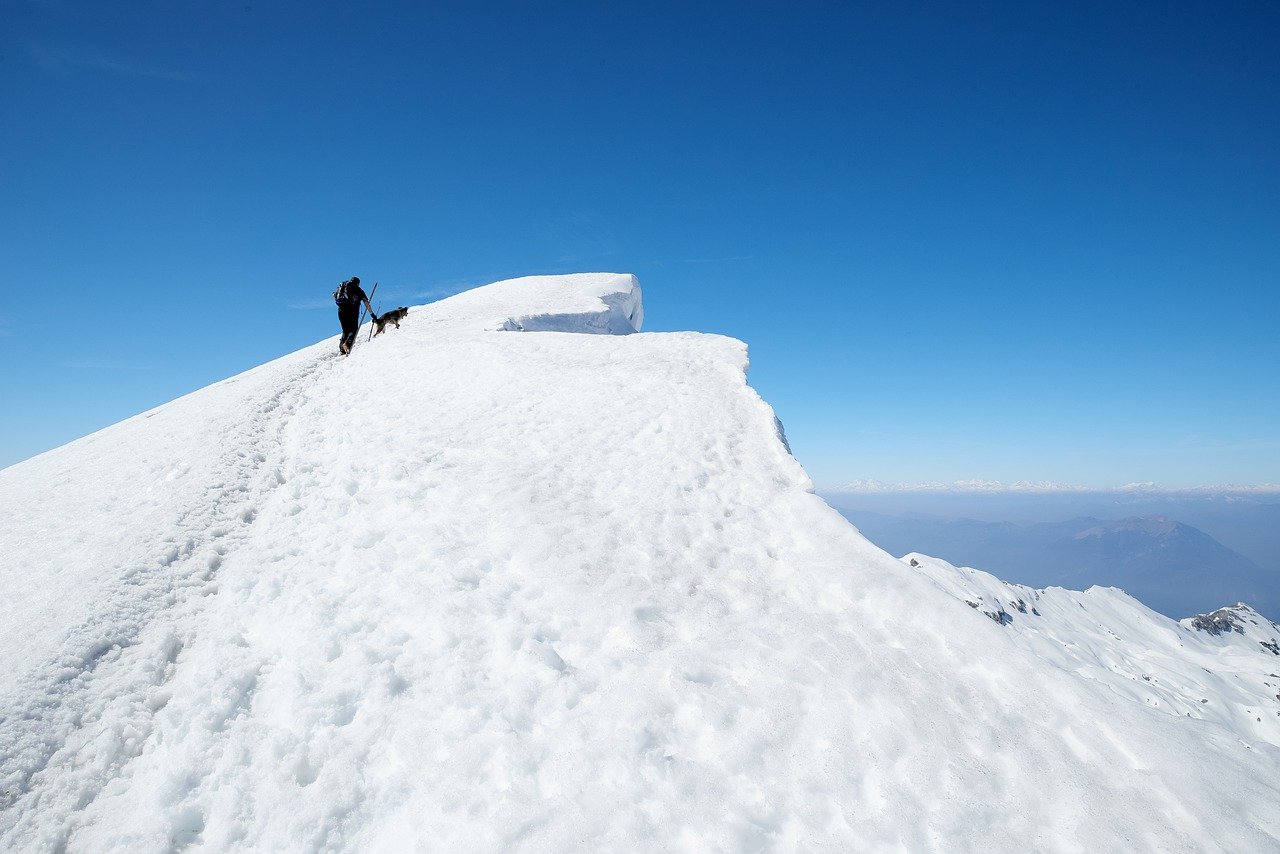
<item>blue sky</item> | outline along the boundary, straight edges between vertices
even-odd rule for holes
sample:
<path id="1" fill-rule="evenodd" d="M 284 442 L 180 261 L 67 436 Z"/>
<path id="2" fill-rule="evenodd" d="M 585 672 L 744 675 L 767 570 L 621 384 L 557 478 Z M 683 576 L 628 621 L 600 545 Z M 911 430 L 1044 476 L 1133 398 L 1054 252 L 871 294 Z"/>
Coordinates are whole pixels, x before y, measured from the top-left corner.
<path id="1" fill-rule="evenodd" d="M 337 332 L 329 291 L 347 275 L 380 282 L 386 305 L 422 302 L 511 275 L 602 270 L 638 273 L 645 291 L 646 329 L 725 332 L 751 345 L 751 381 L 782 417 L 795 452 L 821 487 L 852 481 L 1051 480 L 1102 487 L 1144 480 L 1169 485 L 1280 482 L 1280 7 L 1273 3 L 884 4 L 880 3 L 92 3 L 17 0 L 0 6 L 0 261 L 12 294 L 0 309 L 1 466 L 9 464 Z"/>

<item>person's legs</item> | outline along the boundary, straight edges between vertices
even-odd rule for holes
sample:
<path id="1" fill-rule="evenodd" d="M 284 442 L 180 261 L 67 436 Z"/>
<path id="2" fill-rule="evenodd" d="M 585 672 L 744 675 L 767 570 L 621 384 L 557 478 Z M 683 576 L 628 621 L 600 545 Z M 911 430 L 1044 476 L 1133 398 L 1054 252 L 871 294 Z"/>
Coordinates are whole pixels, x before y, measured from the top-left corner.
<path id="1" fill-rule="evenodd" d="M 359 305 L 339 308 L 338 314 L 343 333 L 340 342 L 340 352 L 346 354 L 350 352 L 356 338 L 359 327 Z"/>

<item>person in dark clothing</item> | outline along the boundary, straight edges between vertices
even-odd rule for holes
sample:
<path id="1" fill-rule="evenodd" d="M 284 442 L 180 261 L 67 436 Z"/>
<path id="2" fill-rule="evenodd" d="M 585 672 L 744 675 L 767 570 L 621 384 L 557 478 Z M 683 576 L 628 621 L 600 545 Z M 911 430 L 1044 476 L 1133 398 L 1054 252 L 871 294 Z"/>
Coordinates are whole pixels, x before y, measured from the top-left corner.
<path id="1" fill-rule="evenodd" d="M 366 294 L 360 286 L 360 278 L 353 277 L 340 285 L 333 295 L 338 308 L 338 316 L 342 329 L 339 351 L 344 355 L 348 355 L 353 347 L 359 327 L 360 304 L 363 304 L 373 316 L 373 309 Z"/>

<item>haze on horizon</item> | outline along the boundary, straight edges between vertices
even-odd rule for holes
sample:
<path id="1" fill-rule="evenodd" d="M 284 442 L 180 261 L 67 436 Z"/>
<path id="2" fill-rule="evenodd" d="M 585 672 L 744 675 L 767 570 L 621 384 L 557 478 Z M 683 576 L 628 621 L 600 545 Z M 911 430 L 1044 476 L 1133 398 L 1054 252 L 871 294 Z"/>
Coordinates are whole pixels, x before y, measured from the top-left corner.
<path id="1" fill-rule="evenodd" d="M 1167 489 L 1141 483 L 1118 489 L 1088 489 L 1055 484 L 1011 484 L 975 483 L 892 485 L 862 482 L 819 493 L 875 544 L 898 556 L 918 551 L 960 566 L 978 567 L 1009 581 L 1040 588 L 1052 586 L 1079 590 L 1094 585 L 1120 588 L 1169 617 L 1182 618 L 1244 601 L 1272 620 L 1280 617 L 1280 487 Z"/>
<path id="2" fill-rule="evenodd" d="M 897 493 L 1016 494 L 1095 493 L 1196 495 L 1245 494 L 1267 495 L 1273 493 L 1280 494 L 1280 484 L 1259 483 L 1246 485 L 1234 484 L 1201 484 L 1193 486 L 1166 486 L 1152 482 L 1123 484 L 1114 486 L 1097 486 L 1049 481 L 1017 481 L 1009 483 L 991 480 L 974 479 L 948 482 L 933 481 L 912 483 L 887 483 L 875 480 L 858 480 L 826 489 L 832 492 L 861 493 Z"/>

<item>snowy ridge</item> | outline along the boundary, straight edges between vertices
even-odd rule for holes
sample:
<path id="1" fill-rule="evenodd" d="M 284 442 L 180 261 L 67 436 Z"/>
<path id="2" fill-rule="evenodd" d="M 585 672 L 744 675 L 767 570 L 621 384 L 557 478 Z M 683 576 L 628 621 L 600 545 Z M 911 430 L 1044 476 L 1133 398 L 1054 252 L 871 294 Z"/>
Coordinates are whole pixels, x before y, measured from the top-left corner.
<path id="1" fill-rule="evenodd" d="M 1041 660 L 1081 676 L 1092 687 L 1173 715 L 1211 721 L 1237 734 L 1246 743 L 1280 746 L 1280 628 L 1243 604 L 1177 622 L 1151 610 L 1117 588 L 1094 587 L 1082 592 L 1053 587 L 1042 590 L 1008 583 L 984 572 L 915 553 L 901 559 L 944 591 L 962 601 L 979 614 L 1004 627 L 1013 640 Z"/>
<path id="2" fill-rule="evenodd" d="M 745 382 L 746 348 L 740 341 L 697 333 L 597 335 L 499 332 L 546 323 L 577 331 L 635 331 L 643 318 L 633 277 L 598 275 L 503 282 L 414 310 L 403 324 L 340 360 L 333 338 L 0 473 L 0 593 L 8 604 L 0 701 L 0 850 L 794 850 L 833 849 L 1266 850 L 1280 841 L 1279 752 L 1266 738 L 1244 739 L 1234 717 L 1176 715 L 1101 684 L 1076 658 L 980 615 L 931 577 L 875 548 L 811 492 L 810 480 L 782 444 L 775 414 Z M 1132 649 L 1098 640 L 1097 656 L 1127 657 Z"/>
<path id="3" fill-rule="evenodd" d="M 1280 656 L 1280 625 L 1267 619 L 1244 603 L 1238 603 L 1212 612 L 1181 620 L 1180 625 L 1197 632 L 1220 638 L 1222 644 L 1240 645 L 1252 651 L 1254 643 L 1276 656 Z"/>
<path id="4" fill-rule="evenodd" d="M 96 723 L 97 740 L 78 751 L 80 766 L 50 780 L 34 806 L 52 799 L 92 800 L 101 782 L 144 747 L 140 737 L 169 696 L 164 686 L 188 637 L 182 626 L 199 610 L 202 597 L 218 592 L 214 579 L 225 555 L 243 545 L 256 512 L 256 500 L 277 484 L 271 465 L 282 424 L 320 364 L 294 355 L 198 392 L 0 472 L 0 494 L 6 516 L 0 541 L 16 546 L 0 567 L 0 586 L 12 608 L 0 631 L 0 811 L 12 807 L 59 750 Z M 236 436 L 236 442 L 211 448 L 204 440 L 210 435 Z M 199 420 L 208 433 L 190 429 Z"/>
<path id="5" fill-rule="evenodd" d="M 560 276 L 533 276 L 510 280 L 465 292 L 432 306 L 432 318 L 441 324 L 464 323 L 486 329 L 512 331 L 550 331 L 604 334 L 627 334 L 639 331 L 643 321 L 641 293 L 636 277 L 628 274 L 595 273 Z"/>

